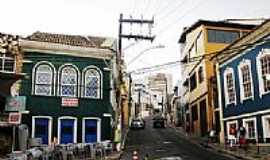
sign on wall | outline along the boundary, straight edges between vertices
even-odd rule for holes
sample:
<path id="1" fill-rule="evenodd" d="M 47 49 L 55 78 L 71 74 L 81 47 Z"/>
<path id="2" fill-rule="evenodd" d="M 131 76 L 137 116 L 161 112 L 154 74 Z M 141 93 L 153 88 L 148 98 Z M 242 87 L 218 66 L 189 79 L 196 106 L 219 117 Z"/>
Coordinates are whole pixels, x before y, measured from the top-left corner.
<path id="1" fill-rule="evenodd" d="M 11 124 L 20 124 L 21 122 L 21 113 L 17 112 L 13 112 L 9 113 L 8 123 Z"/>
<path id="2" fill-rule="evenodd" d="M 7 97 L 6 99 L 6 103 L 5 110 L 8 111 L 21 111 L 19 112 L 25 111 L 26 99 L 26 97 L 24 96 L 16 96 L 12 97 Z"/>
<path id="3" fill-rule="evenodd" d="M 63 97 L 62 100 L 62 106 L 71 107 L 77 107 L 78 105 L 78 98 L 71 98 Z"/>

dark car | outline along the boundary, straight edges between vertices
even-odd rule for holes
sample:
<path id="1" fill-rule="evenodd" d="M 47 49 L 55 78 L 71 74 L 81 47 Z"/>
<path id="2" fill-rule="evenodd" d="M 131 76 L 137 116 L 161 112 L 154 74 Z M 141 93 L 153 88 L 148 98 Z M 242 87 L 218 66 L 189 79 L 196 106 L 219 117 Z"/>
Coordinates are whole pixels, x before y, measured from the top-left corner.
<path id="1" fill-rule="evenodd" d="M 165 128 L 165 118 L 161 116 L 155 116 L 153 119 L 153 127 L 156 128 Z"/>
<path id="2" fill-rule="evenodd" d="M 132 120 L 130 128 L 133 129 L 144 129 L 145 127 L 145 121 L 144 120 L 140 118 L 137 118 Z"/>

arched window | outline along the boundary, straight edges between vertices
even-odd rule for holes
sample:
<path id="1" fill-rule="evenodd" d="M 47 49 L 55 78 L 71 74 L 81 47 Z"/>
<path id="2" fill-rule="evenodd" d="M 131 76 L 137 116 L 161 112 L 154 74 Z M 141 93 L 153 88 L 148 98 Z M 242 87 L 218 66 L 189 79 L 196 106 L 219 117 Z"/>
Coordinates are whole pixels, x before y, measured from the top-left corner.
<path id="1" fill-rule="evenodd" d="M 78 96 L 77 92 L 78 94 L 77 88 L 78 90 L 78 71 L 74 66 L 70 65 L 67 65 L 60 69 L 60 77 L 59 84 L 60 94 L 61 96 L 72 97 L 76 97 Z"/>
<path id="2" fill-rule="evenodd" d="M 37 64 L 36 65 L 33 69 L 33 80 L 34 84 L 33 89 L 35 95 L 44 95 L 49 96 L 54 95 L 54 89 L 55 71 L 53 65 L 46 62 L 42 62 Z"/>
<path id="3" fill-rule="evenodd" d="M 84 71 L 84 80 L 83 93 L 84 97 L 91 98 L 101 98 L 101 83 L 102 85 L 101 78 L 101 72 L 95 68 L 89 68 Z"/>

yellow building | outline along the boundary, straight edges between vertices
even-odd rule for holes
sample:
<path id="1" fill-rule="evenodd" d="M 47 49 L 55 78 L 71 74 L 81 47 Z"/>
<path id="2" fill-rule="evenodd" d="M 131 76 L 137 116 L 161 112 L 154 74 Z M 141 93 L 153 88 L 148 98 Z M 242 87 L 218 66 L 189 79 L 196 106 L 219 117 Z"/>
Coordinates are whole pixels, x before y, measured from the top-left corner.
<path id="1" fill-rule="evenodd" d="M 186 27 L 180 37 L 179 42 L 181 46 L 181 58 L 182 64 L 181 71 L 182 79 L 181 94 L 183 107 L 185 108 L 185 126 L 187 131 L 198 136 L 204 136 L 212 129 L 216 129 L 218 133 L 220 131 L 219 122 L 219 112 L 217 102 L 217 94 L 215 84 L 215 75 L 214 62 L 210 61 L 209 57 L 215 54 L 219 51 L 223 49 L 231 43 L 247 33 L 255 27 L 255 25 L 240 24 L 236 23 L 231 23 L 223 21 L 213 21 L 199 20 L 187 29 Z"/>

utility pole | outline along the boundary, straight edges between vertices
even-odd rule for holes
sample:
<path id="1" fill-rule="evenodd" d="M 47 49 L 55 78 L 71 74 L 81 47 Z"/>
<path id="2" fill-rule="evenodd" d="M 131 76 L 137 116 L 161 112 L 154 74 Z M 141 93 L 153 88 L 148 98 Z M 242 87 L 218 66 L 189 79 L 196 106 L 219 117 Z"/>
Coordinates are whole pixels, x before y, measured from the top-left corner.
<path id="1" fill-rule="evenodd" d="M 118 113 L 120 113 L 120 114 L 116 114 L 116 118 L 117 122 L 119 120 L 121 121 L 117 123 L 120 123 L 122 135 L 125 134 L 123 130 L 125 129 L 123 123 L 123 115 L 124 115 L 122 102 L 123 100 L 121 96 L 122 96 L 122 89 L 124 84 L 123 81 L 123 72 L 122 67 L 123 63 L 122 56 L 123 58 L 122 47 L 122 38 L 130 39 L 139 40 L 147 40 L 152 42 L 154 40 L 154 36 L 151 36 L 151 30 L 154 23 L 154 20 L 135 19 L 131 18 L 127 19 L 123 18 L 123 14 L 120 14 L 119 22 L 118 49 L 118 53 L 116 56 L 117 65 L 118 73 L 118 79 L 117 100 L 118 105 L 117 110 Z M 132 27 L 132 24 L 140 24 L 141 27 L 145 25 L 148 25 L 149 27 L 149 31 L 148 35 L 138 34 L 132 34 L 134 33 L 127 34 L 123 33 L 123 28 L 124 24 L 130 24 Z M 129 109 L 131 106 L 131 102 L 128 102 L 129 106 L 128 105 Z M 129 88 L 131 88 L 131 83 L 129 83 Z M 131 97 L 127 100 L 131 101 Z M 129 78 L 132 79 L 131 74 Z M 120 115 L 120 119 L 119 117 Z"/>
<path id="2" fill-rule="evenodd" d="M 151 35 L 151 30 L 154 23 L 154 19 L 150 20 L 140 19 L 127 18 L 129 19 L 123 18 L 123 14 L 120 14 L 119 23 L 118 48 L 117 62 L 119 71 L 119 82 L 122 83 L 123 81 L 123 77 L 121 65 L 122 65 L 122 55 L 123 57 L 122 48 L 122 38 L 128 39 L 133 39 L 137 41 L 138 40 L 142 40 L 153 41 L 155 37 Z M 127 34 L 123 33 L 123 25 L 126 24 L 130 24 L 130 25 L 134 24 L 138 24 L 142 27 L 143 25 L 147 25 L 149 26 L 149 30 L 148 35 L 139 34 L 135 34 L 131 33 Z M 121 96 L 119 96 L 118 103 L 121 105 Z M 120 111 L 122 115 L 122 110 L 121 106 L 119 106 L 121 111 Z M 129 79 L 132 79 L 131 74 L 129 75 Z M 130 80 L 129 87 L 130 89 L 131 87 L 131 82 Z M 131 103 L 129 102 L 129 107 L 131 107 Z M 129 98 L 129 100 L 130 102 L 131 98 Z"/>

